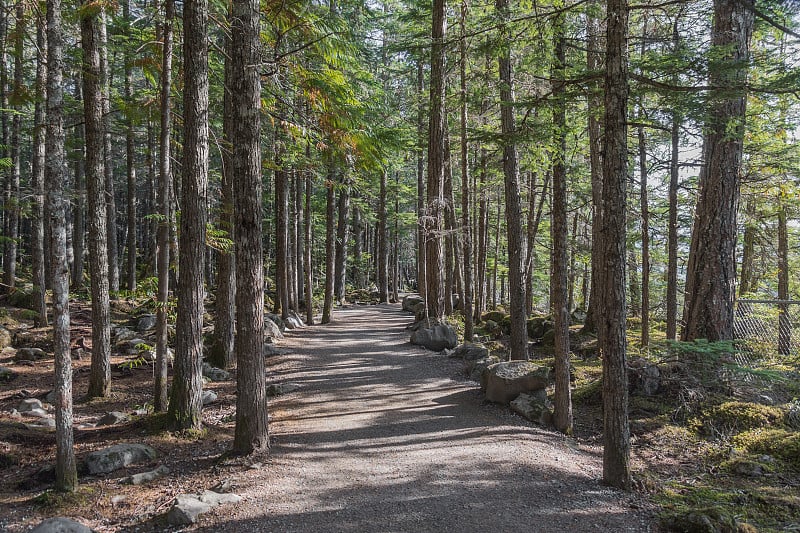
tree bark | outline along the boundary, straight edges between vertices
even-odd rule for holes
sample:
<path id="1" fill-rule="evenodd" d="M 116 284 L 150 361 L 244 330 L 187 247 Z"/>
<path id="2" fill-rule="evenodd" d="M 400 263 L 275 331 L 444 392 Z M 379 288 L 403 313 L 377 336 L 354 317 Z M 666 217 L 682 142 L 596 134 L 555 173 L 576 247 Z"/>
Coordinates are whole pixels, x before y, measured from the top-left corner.
<path id="1" fill-rule="evenodd" d="M 84 124 L 86 141 L 86 169 L 89 224 L 89 245 L 92 303 L 92 361 L 88 393 L 89 397 L 104 397 L 110 394 L 111 377 L 110 320 L 107 244 L 104 168 L 103 77 L 101 61 L 102 35 L 102 12 L 86 1 L 81 12 L 81 39 L 83 51 L 82 77 L 83 81 Z"/>
<path id="2" fill-rule="evenodd" d="M 464 287 L 463 309 L 465 322 L 464 333 L 464 342 L 471 342 L 473 337 L 473 285 L 473 268 L 472 225 L 470 212 L 471 204 L 471 196 L 468 160 L 467 124 L 468 120 L 466 70 L 467 57 L 466 38 L 466 19 L 468 10 L 466 0 L 462 0 L 460 11 L 460 35 L 459 42 L 460 64 L 460 92 L 459 96 L 460 110 L 460 145 L 461 186 L 462 230 L 461 234 L 463 253 Z"/>
<path id="3" fill-rule="evenodd" d="M 5 215 L 7 219 L 7 227 L 4 254 L 4 277 L 3 281 L 6 291 L 14 287 L 16 278 L 20 215 L 20 182 L 22 163 L 21 159 L 22 153 L 21 140 L 23 97 L 22 93 L 24 80 L 23 61 L 23 37 L 26 31 L 25 10 L 25 5 L 21 0 L 17 0 L 15 29 L 14 34 L 14 75 L 12 97 L 12 106 L 15 110 L 12 120 L 11 145 L 11 152 L 12 168 L 9 185 L 10 201 L 5 207 Z"/>
<path id="4" fill-rule="evenodd" d="M 517 150 L 514 138 L 516 131 L 514 112 L 514 99 L 513 78 L 510 47 L 512 40 L 506 25 L 510 18 L 508 0 L 496 0 L 495 5 L 501 21 L 499 31 L 504 37 L 505 44 L 499 58 L 501 113 L 501 131 L 503 139 L 503 163 L 505 198 L 505 211 L 507 230 L 510 308 L 511 336 L 509 343 L 510 358 L 513 360 L 528 359 L 525 299 L 525 276 L 524 259 L 526 255 L 525 235 L 522 230 L 522 215 Z"/>
<path id="5" fill-rule="evenodd" d="M 288 271 L 287 267 L 288 255 L 288 192 L 286 171 L 279 167 L 274 173 L 275 183 L 275 206 L 276 228 L 276 251 L 275 262 L 276 274 L 275 278 L 277 295 L 275 305 L 275 312 L 280 314 L 282 318 L 287 318 L 289 309 L 288 286 Z M 276 156 L 276 165 L 280 165 L 280 147 Z"/>
<path id="6" fill-rule="evenodd" d="M 677 301 L 678 285 L 678 198 L 679 172 L 679 137 L 680 117 L 677 111 L 672 110 L 670 175 L 668 193 L 668 253 L 666 307 L 666 338 L 670 340 L 677 340 L 677 313 L 678 305 Z"/>
<path id="7" fill-rule="evenodd" d="M 778 353 L 783 356 L 789 355 L 791 348 L 791 340 L 792 326 L 787 304 L 783 303 L 789 299 L 789 252 L 787 218 L 787 212 L 786 207 L 782 199 L 779 199 L 778 216 L 778 299 L 782 302 L 779 306 L 778 343 Z"/>
<path id="8" fill-rule="evenodd" d="M 103 162 L 102 162 L 105 181 L 107 262 L 109 290 L 115 292 L 119 292 L 119 268 L 117 226 L 117 216 L 113 164 L 113 158 L 111 128 L 110 122 L 111 118 L 111 72 L 108 60 L 106 15 L 105 8 L 102 8 L 98 14 L 98 20 L 100 64 L 100 82 L 102 94 L 102 109 L 104 140 L 102 151 Z"/>
<path id="9" fill-rule="evenodd" d="M 158 285 L 156 321 L 156 362 L 154 370 L 154 411 L 159 412 L 165 411 L 168 406 L 168 346 L 167 309 L 169 294 L 170 233 L 172 225 L 171 192 L 172 177 L 171 172 L 171 148 L 170 144 L 171 128 L 171 86 L 173 39 L 173 23 L 175 15 L 174 0 L 164 0 L 165 15 L 162 30 L 163 47 L 162 52 L 162 68 L 160 84 L 160 130 L 159 139 L 160 149 L 159 153 L 158 204 L 158 211 L 161 216 L 157 231 L 157 265 Z"/>
<path id="10" fill-rule="evenodd" d="M 388 302 L 389 295 L 388 284 L 388 263 L 389 247 L 387 225 L 387 188 L 388 170 L 384 167 L 381 172 L 378 211 L 377 215 L 378 231 L 378 263 L 377 274 L 378 282 L 379 302 L 384 303 Z"/>
<path id="11" fill-rule="evenodd" d="M 262 222 L 262 198 L 260 132 L 260 73 L 257 67 L 260 61 L 259 0 L 234 0 L 231 5 L 231 79 L 232 147 L 232 174 L 234 186 L 236 240 L 236 324 L 237 384 L 236 423 L 233 448 L 234 452 L 244 454 L 268 451 L 269 445 L 266 381 L 263 352 L 264 332 Z"/>
<path id="12" fill-rule="evenodd" d="M 685 304 L 682 340 L 707 339 L 711 341 L 733 339 L 733 309 L 736 271 L 735 252 L 738 234 L 736 219 L 738 204 L 746 106 L 745 86 L 749 53 L 749 42 L 753 31 L 754 15 L 750 8 L 737 0 L 715 0 L 712 33 L 712 49 L 720 53 L 709 64 L 709 83 L 714 89 L 710 93 L 710 113 L 704 141 L 705 167 L 705 179 L 701 180 L 687 275 L 687 299 Z"/>
<path id="13" fill-rule="evenodd" d="M 424 170 L 425 172 L 425 152 L 423 147 L 424 143 L 425 127 L 423 103 L 424 79 L 423 64 L 422 59 L 417 59 L 417 73 L 416 94 L 419 101 L 417 119 L 417 139 L 418 143 L 417 154 L 417 200 L 416 204 L 417 224 L 417 231 L 416 235 L 417 243 L 417 291 L 425 300 L 426 282 L 426 248 L 427 244 L 426 237 L 426 188 Z"/>
<path id="14" fill-rule="evenodd" d="M 426 280 L 426 304 L 428 316 L 438 320 L 444 317 L 443 273 L 444 269 L 443 244 L 444 192 L 444 174 L 445 170 L 444 147 L 446 122 L 445 115 L 445 52 L 446 20 L 446 0 L 434 0 L 432 10 L 432 36 L 429 99 L 430 103 L 429 114 L 427 205 L 425 230 Z"/>
<path id="15" fill-rule="evenodd" d="M 34 122 L 31 185 L 34 194 L 33 211 L 33 219 L 31 240 L 32 254 L 32 272 L 35 301 L 35 310 L 37 314 L 35 322 L 35 327 L 44 327 L 48 325 L 47 309 L 45 297 L 46 277 L 46 270 L 44 254 L 44 240 L 45 230 L 44 205 L 45 197 L 46 125 L 45 108 L 47 95 L 46 91 L 47 79 L 47 64 L 46 21 L 40 17 L 37 21 L 37 60 L 35 88 L 36 92 L 36 100 L 34 106 Z"/>
<path id="16" fill-rule="evenodd" d="M 551 225 L 552 259 L 550 290 L 551 311 L 554 328 L 554 357 L 555 377 L 554 410 L 553 422 L 556 429 L 566 434 L 571 434 L 573 423 L 570 380 L 569 314 L 567 288 L 568 274 L 567 255 L 568 225 L 566 151 L 566 117 L 565 84 L 566 39 L 564 35 L 564 23 L 563 16 L 559 16 L 555 23 L 553 75 L 553 110 L 554 142 L 552 190 L 552 221 Z"/>
<path id="17" fill-rule="evenodd" d="M 312 259 L 313 241 L 312 243 L 313 233 L 312 208 L 311 203 L 313 192 L 313 172 L 309 169 L 305 174 L 305 217 L 304 228 L 305 234 L 304 238 L 305 270 L 305 285 L 306 325 L 314 325 L 313 271 Z"/>
<path id="18" fill-rule="evenodd" d="M 208 78 L 207 27 L 208 7 L 207 0 L 187 0 L 184 4 L 184 66 L 185 78 L 183 105 L 184 116 L 182 180 L 180 249 L 178 291 L 178 307 L 176 329 L 176 350 L 173 382 L 168 413 L 168 427 L 174 430 L 199 428 L 201 423 L 201 403 L 202 381 L 201 365 L 203 346 L 202 330 L 204 305 L 203 273 L 204 269 L 207 189 L 208 177 Z"/>
<path id="19" fill-rule="evenodd" d="M 65 208 L 63 194 L 65 153 L 64 148 L 63 107 L 63 73 L 61 0 L 47 0 L 46 12 L 47 22 L 47 105 L 46 158 L 45 177 L 47 193 L 47 209 L 50 219 L 51 282 L 53 287 L 53 326 L 55 369 L 54 373 L 55 393 L 56 449 L 56 490 L 74 492 L 78 484 L 72 424 L 72 375 L 70 345 L 70 320 L 68 298 L 68 273 L 66 256 Z"/>
<path id="20" fill-rule="evenodd" d="M 628 395 L 626 357 L 626 306 L 625 281 L 627 157 L 627 129 L 626 118 L 628 91 L 627 39 L 628 33 L 628 0 L 608 0 L 606 40 L 605 104 L 605 143 L 603 171 L 602 257 L 605 270 L 597 316 L 600 333 L 600 346 L 603 364 L 603 384 L 604 441 L 603 474 L 604 483 L 626 490 L 631 488 L 630 461 L 630 438 L 628 418 Z"/>
<path id="21" fill-rule="evenodd" d="M 741 297 L 754 290 L 753 281 L 756 236 L 758 231 L 758 223 L 756 217 L 756 202 L 754 197 L 749 197 L 746 202 L 745 209 L 744 231 L 742 241 L 742 254 L 739 281 L 739 296 Z"/>
<path id="22" fill-rule="evenodd" d="M 349 178 L 342 176 L 340 193 L 338 199 L 338 218 L 335 251 L 335 260 L 334 297 L 336 302 L 341 305 L 345 302 L 346 296 L 346 270 L 349 233 L 350 191 L 351 187 Z"/>
<path id="23" fill-rule="evenodd" d="M 641 347 L 649 347 L 649 320 L 650 294 L 649 287 L 650 283 L 649 220 L 648 191 L 648 172 L 646 154 L 646 139 L 644 128 L 640 126 L 638 130 L 638 141 L 639 157 L 641 226 L 642 267 L 641 288 Z"/>
<path id="24" fill-rule="evenodd" d="M 321 320 L 322 324 L 330 323 L 332 319 L 335 255 L 335 214 L 336 210 L 335 189 L 335 173 L 331 164 L 328 178 L 325 185 L 327 190 L 326 199 L 326 231 L 325 254 L 325 287 L 323 309 Z"/>
<path id="25" fill-rule="evenodd" d="M 133 292 L 136 288 L 137 228 L 137 210 L 135 144 L 135 134 L 132 114 L 130 109 L 126 114 L 126 162 L 127 194 L 127 281 L 127 289 Z M 133 107 L 133 73 L 131 61 L 126 47 L 125 60 L 125 70 L 124 91 L 125 101 L 128 106 Z M 129 26 L 128 31 L 130 31 L 131 20 L 130 9 L 131 0 L 124 0 L 123 5 L 123 17 Z"/>
<path id="26" fill-rule="evenodd" d="M 74 189 L 73 193 L 77 199 L 76 204 L 73 209 L 73 261 L 71 283 L 71 288 L 75 289 L 83 287 L 84 283 L 85 262 L 86 214 L 85 208 L 87 201 L 85 170 L 85 130 L 83 121 L 75 126 L 74 134 L 76 139 L 78 156 L 74 162 Z M 82 81 L 76 80 L 73 92 L 76 102 L 82 102 Z"/>

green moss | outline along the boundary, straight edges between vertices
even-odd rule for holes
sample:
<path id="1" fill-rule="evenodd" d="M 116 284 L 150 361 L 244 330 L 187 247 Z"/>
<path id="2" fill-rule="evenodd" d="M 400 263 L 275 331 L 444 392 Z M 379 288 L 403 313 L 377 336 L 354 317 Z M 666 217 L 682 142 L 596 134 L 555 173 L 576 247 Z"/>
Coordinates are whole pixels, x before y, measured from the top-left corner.
<path id="1" fill-rule="evenodd" d="M 743 431 L 772 426 L 782 423 L 784 416 L 783 412 L 778 408 L 750 402 L 728 401 L 703 410 L 696 416 L 689 420 L 689 427 L 698 433 L 708 436 L 714 437 L 735 435 Z"/>
<path id="2" fill-rule="evenodd" d="M 739 434 L 733 438 L 733 443 L 736 448 L 748 452 L 758 454 L 766 454 L 780 459 L 795 469 L 800 469 L 800 432 L 790 431 L 783 429 L 755 429 Z"/>
<path id="3" fill-rule="evenodd" d="M 595 381 L 591 381 L 577 387 L 574 391 L 572 396 L 574 404 L 598 404 L 602 402 L 602 380 L 597 380 Z"/>
<path id="4" fill-rule="evenodd" d="M 75 492 L 60 492 L 53 490 L 48 490 L 34 497 L 31 501 L 38 506 L 52 512 L 59 512 L 68 510 L 74 507 L 79 507 L 84 506 L 88 503 L 89 499 L 94 493 L 94 489 L 85 485 L 79 485 Z"/>

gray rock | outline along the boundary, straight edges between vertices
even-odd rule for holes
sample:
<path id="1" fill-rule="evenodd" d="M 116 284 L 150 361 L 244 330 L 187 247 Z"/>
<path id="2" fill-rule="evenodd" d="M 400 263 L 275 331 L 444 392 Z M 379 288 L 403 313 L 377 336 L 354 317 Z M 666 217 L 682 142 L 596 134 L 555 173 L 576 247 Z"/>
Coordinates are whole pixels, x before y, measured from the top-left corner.
<path id="1" fill-rule="evenodd" d="M 207 490 L 199 495 L 186 494 L 177 496 L 175 503 L 167 516 L 168 523 L 176 526 L 185 525 L 189 525 L 195 523 L 200 515 L 220 505 L 240 502 L 243 498 L 235 494 L 222 494 Z"/>
<path id="2" fill-rule="evenodd" d="M 231 379 L 232 377 L 230 373 L 222 369 L 217 368 L 209 364 L 204 362 L 203 367 L 202 374 L 209 379 L 214 382 L 227 381 Z"/>
<path id="3" fill-rule="evenodd" d="M 302 387 L 298 384 L 290 382 L 284 383 L 274 383 L 267 385 L 266 390 L 266 394 L 269 396 L 277 396 L 290 393 L 298 390 Z"/>
<path id="4" fill-rule="evenodd" d="M 139 355 L 148 349 L 142 349 L 141 345 L 150 346 L 150 343 L 144 339 L 136 337 L 136 338 L 119 341 L 115 344 L 115 347 L 118 352 L 124 355 Z"/>
<path id="5" fill-rule="evenodd" d="M 639 393 L 649 397 L 657 394 L 661 385 L 661 372 L 657 365 L 651 363 L 645 359 L 640 357 L 635 357 L 628 361 L 628 373 L 629 391 L 632 393 Z"/>
<path id="6" fill-rule="evenodd" d="M 114 340 L 118 343 L 122 341 L 126 341 L 131 340 L 137 337 L 137 333 L 130 329 L 123 327 L 119 327 L 114 330 Z"/>
<path id="7" fill-rule="evenodd" d="M 153 448 L 142 444 L 127 443 L 112 446 L 108 448 L 90 453 L 86 459 L 86 464 L 90 474 L 108 473 L 133 464 L 147 462 L 154 460 L 158 454 Z"/>
<path id="8" fill-rule="evenodd" d="M 450 355 L 450 357 L 463 359 L 465 361 L 474 361 L 488 357 L 489 353 L 488 349 L 483 345 L 471 343 L 464 343 L 455 348 L 455 349 Z"/>
<path id="9" fill-rule="evenodd" d="M 488 367 L 481 377 L 481 387 L 485 392 L 487 400 L 493 402 L 507 404 L 513 400 L 521 393 L 527 393 L 546 388 L 549 382 L 550 372 L 548 367 L 540 366 L 528 361 L 508 361 L 494 364 Z"/>
<path id="10" fill-rule="evenodd" d="M 9 330 L 2 326 L 0 326 L 0 350 L 12 345 L 12 336 Z"/>
<path id="11" fill-rule="evenodd" d="M 47 393 L 45 397 L 45 401 L 50 404 L 53 405 L 55 404 L 56 392 L 55 390 L 52 390 Z"/>
<path id="12" fill-rule="evenodd" d="M 171 472 L 167 467 L 162 465 L 156 469 L 151 471 L 135 474 L 128 477 L 123 480 L 123 483 L 135 485 L 140 485 L 151 482 L 167 475 Z"/>
<path id="13" fill-rule="evenodd" d="M 31 530 L 30 533 L 92 533 L 93 530 L 82 524 L 69 518 L 61 517 L 53 517 L 45 520 Z"/>
<path id="14" fill-rule="evenodd" d="M 46 357 L 46 352 L 39 348 L 24 347 L 26 348 L 19 348 L 14 356 L 14 361 L 38 361 Z"/>
<path id="15" fill-rule="evenodd" d="M 458 343 L 458 339 L 455 330 L 449 324 L 437 324 L 430 328 L 422 327 L 412 333 L 411 338 L 411 343 L 422 346 L 433 351 L 441 351 L 447 348 L 455 348 Z"/>
<path id="16" fill-rule="evenodd" d="M 11 381 L 17 377 L 17 373 L 10 369 L 6 367 L 0 367 L 0 382 L 7 382 Z"/>
<path id="17" fill-rule="evenodd" d="M 41 418 L 50 418 L 51 416 L 50 415 L 45 409 L 41 408 L 35 408 L 30 410 L 25 413 L 27 416 L 31 416 Z"/>
<path id="18" fill-rule="evenodd" d="M 500 358 L 493 355 L 492 355 L 473 361 L 467 361 L 465 364 L 465 372 L 469 377 L 470 380 L 480 382 L 483 373 L 491 365 L 501 362 Z"/>
<path id="19" fill-rule="evenodd" d="M 278 355 L 283 355 L 289 353 L 289 351 L 284 349 L 279 348 L 273 344 L 269 343 L 264 343 L 263 354 L 266 357 Z"/>
<path id="20" fill-rule="evenodd" d="M 294 316 L 290 316 L 285 319 L 284 323 L 288 329 L 295 329 L 303 327 L 303 325 L 301 321 L 295 317 Z"/>
<path id="21" fill-rule="evenodd" d="M 530 421 L 543 426 L 549 426 L 552 422 L 552 413 L 547 404 L 547 397 L 545 391 L 542 389 L 532 394 L 523 393 L 510 403 L 511 410 Z"/>
<path id="22" fill-rule="evenodd" d="M 274 320 L 270 318 L 270 315 L 266 315 L 264 321 L 264 332 L 266 337 L 277 339 L 282 339 L 284 336 L 278 324 Z"/>
<path id="23" fill-rule="evenodd" d="M 137 356 L 145 360 L 146 362 L 151 363 L 156 362 L 157 354 L 155 349 L 150 349 L 148 350 L 140 351 Z M 174 362 L 174 352 L 171 348 L 167 348 L 167 358 L 168 364 L 172 365 Z"/>
<path id="24" fill-rule="evenodd" d="M 224 504 L 239 503 L 244 499 L 240 496 L 232 493 L 219 493 L 209 490 L 205 490 L 198 498 L 201 502 L 216 506 Z"/>
<path id="25" fill-rule="evenodd" d="M 415 312 L 415 308 L 418 304 L 422 303 L 424 306 L 424 301 L 422 297 L 418 294 L 409 294 L 403 298 L 402 303 L 402 307 L 403 311 L 411 312 Z"/>
<path id="26" fill-rule="evenodd" d="M 420 302 L 413 307 L 412 311 L 415 316 L 415 321 L 420 321 L 425 319 L 426 311 L 427 308 L 425 302 Z"/>
<path id="27" fill-rule="evenodd" d="M 216 393 L 210 390 L 203 390 L 202 395 L 202 405 L 207 405 L 216 401 L 218 397 Z"/>
<path id="28" fill-rule="evenodd" d="M 170 525 L 177 526 L 183 526 L 192 524 L 196 522 L 200 515 L 211 510 L 214 506 L 208 503 L 201 502 L 196 495 L 179 495 L 167 515 L 167 520 Z"/>
<path id="29" fill-rule="evenodd" d="M 29 412 L 38 409 L 43 409 L 43 405 L 41 401 L 35 398 L 26 398 L 21 401 L 17 409 L 21 413 Z"/>
<path id="30" fill-rule="evenodd" d="M 276 314 L 272 313 L 265 314 L 265 319 L 269 319 L 275 324 L 276 324 L 281 332 L 285 331 L 286 327 L 281 317 Z"/>
<path id="31" fill-rule="evenodd" d="M 118 424 L 123 423 L 128 421 L 129 419 L 128 415 L 124 413 L 116 411 L 112 411 L 107 413 L 103 416 L 97 421 L 97 426 L 106 426 Z"/>
<path id="32" fill-rule="evenodd" d="M 38 422 L 30 424 L 25 424 L 28 429 L 54 429 L 56 425 L 55 419 L 49 417 L 47 418 L 41 418 Z"/>
<path id="33" fill-rule="evenodd" d="M 141 315 L 137 321 L 136 328 L 138 332 L 145 332 L 154 329 L 156 326 L 156 315 L 150 314 L 144 314 L 146 315 Z"/>

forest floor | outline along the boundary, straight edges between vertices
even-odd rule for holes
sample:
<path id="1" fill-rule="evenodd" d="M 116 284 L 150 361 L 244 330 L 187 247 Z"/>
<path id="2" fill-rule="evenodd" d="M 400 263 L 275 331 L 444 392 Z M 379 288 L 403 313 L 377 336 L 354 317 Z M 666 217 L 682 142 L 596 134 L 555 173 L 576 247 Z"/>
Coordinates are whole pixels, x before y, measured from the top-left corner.
<path id="1" fill-rule="evenodd" d="M 53 433 L 29 429 L 10 413 L 23 397 L 42 397 L 52 388 L 52 359 L 27 367 L 12 366 L 8 352 L 0 357 L 0 365 L 11 366 L 20 375 L 0 389 L 0 530 L 24 531 L 47 516 L 69 516 L 99 531 L 170 531 L 163 517 L 176 495 L 210 489 L 222 483 L 245 499 L 240 503 L 217 507 L 184 531 L 525 531 L 657 531 L 654 507 L 642 493 L 623 493 L 601 485 L 602 449 L 596 435 L 579 430 L 573 439 L 528 423 L 503 407 L 485 402 L 476 383 L 464 379 L 460 362 L 411 345 L 405 327 L 412 319 L 395 305 L 370 305 L 337 309 L 333 324 L 296 329 L 277 345 L 285 352 L 267 359 L 269 381 L 298 384 L 299 389 L 270 401 L 271 453 L 256 462 L 226 459 L 234 428 L 235 380 L 206 385 L 218 394 L 218 400 L 203 409 L 204 431 L 177 436 L 159 429 L 156 416 L 141 416 L 121 425 L 75 429 L 78 460 L 91 451 L 125 441 L 152 445 L 160 454 L 158 461 L 102 476 L 82 476 L 80 492 L 67 498 L 48 491 L 50 480 L 36 472 L 54 459 Z M 134 412 L 150 402 L 152 381 L 149 364 L 114 374 L 110 399 L 81 400 L 87 385 L 89 360 L 75 361 L 76 426 L 113 411 Z M 131 473 L 152 470 L 157 464 L 169 467 L 170 475 L 143 486 L 124 485 L 122 480 Z M 73 334 L 86 335 L 85 312 L 77 311 Z"/>

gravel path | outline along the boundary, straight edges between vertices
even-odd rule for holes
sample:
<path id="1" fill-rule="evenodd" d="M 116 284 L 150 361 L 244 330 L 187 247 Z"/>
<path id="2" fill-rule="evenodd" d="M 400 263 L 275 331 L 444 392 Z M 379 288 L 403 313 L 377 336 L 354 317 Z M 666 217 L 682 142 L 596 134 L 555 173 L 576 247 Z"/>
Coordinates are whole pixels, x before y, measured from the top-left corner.
<path id="1" fill-rule="evenodd" d="M 195 529 L 202 531 L 272 531 L 276 532 L 491 531 L 654 531 L 652 516 L 638 507 L 636 498 L 602 486 L 600 450 L 582 447 L 558 434 L 535 427 L 501 407 L 485 403 L 475 383 L 461 378 L 459 362 L 408 344 L 409 334 L 404 329 L 411 317 L 394 305 L 352 307 L 336 312 L 334 323 L 291 332 L 282 345 L 292 351 L 270 363 L 271 380 L 298 382 L 302 388 L 271 403 L 272 452 L 264 464 L 234 475 L 234 487 L 247 501 L 209 513 Z"/>

